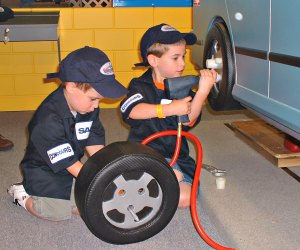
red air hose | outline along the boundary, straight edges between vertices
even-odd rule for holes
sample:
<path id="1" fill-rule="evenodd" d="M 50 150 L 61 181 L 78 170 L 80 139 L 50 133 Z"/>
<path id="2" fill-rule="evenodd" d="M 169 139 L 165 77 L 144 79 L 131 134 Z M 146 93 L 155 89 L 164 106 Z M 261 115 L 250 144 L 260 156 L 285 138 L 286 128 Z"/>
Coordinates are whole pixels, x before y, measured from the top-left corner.
<path id="1" fill-rule="evenodd" d="M 164 136 L 177 135 L 176 145 L 174 154 L 169 166 L 173 167 L 178 158 L 180 150 L 181 144 L 181 137 L 182 135 L 189 138 L 196 144 L 197 154 L 198 155 L 197 160 L 196 167 L 191 193 L 191 214 L 194 225 L 197 231 L 203 240 L 209 245 L 215 249 L 220 250 L 235 250 L 235 249 L 222 246 L 212 240 L 206 233 L 202 227 L 197 213 L 197 208 L 196 204 L 198 185 L 200 178 L 201 171 L 202 167 L 202 156 L 203 156 L 201 143 L 198 138 L 189 132 L 181 131 L 181 124 L 179 124 L 178 130 L 171 130 L 159 132 L 152 135 L 143 140 L 141 144 L 147 144 L 151 141 L 160 137 Z"/>

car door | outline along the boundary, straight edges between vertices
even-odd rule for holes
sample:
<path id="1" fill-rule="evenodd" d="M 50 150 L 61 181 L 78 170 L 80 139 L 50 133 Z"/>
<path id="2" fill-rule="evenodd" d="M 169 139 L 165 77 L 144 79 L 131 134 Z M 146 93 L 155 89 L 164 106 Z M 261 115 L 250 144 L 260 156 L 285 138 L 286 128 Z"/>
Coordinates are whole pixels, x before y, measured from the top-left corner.
<path id="1" fill-rule="evenodd" d="M 276 101 L 278 106 L 278 110 L 281 110 L 284 114 L 289 123 L 294 124 L 299 124 L 298 128 L 292 125 L 292 128 L 299 131 L 300 124 L 300 101 L 299 97 L 300 89 L 300 51 L 299 47 L 300 43 L 300 32 L 299 28 L 300 20 L 299 12 L 300 8 L 300 0 L 289 0 L 288 2 L 277 0 L 272 0 L 271 44 L 270 57 L 270 98 Z"/>
<path id="2" fill-rule="evenodd" d="M 295 23 L 297 28 L 300 23 L 300 17 L 299 13 L 300 7 L 300 0 L 290 0 L 288 5 L 284 1 L 276 0 L 272 0 L 272 18 L 271 41 L 270 64 L 271 75 L 270 94 L 270 98 L 300 110 L 300 100 L 299 96 L 300 88 L 300 78 L 299 80 L 300 70 L 299 66 L 300 51 L 299 47 L 300 43 L 300 33 L 299 28 L 295 29 Z"/>
<path id="3" fill-rule="evenodd" d="M 251 91 L 264 96 L 268 96 L 268 80 L 269 67 L 267 59 L 267 55 L 269 50 L 270 22 L 270 0 L 253 0 L 249 1 L 235 0 L 227 0 L 228 13 L 236 55 L 236 64 L 237 80 L 235 88 L 238 87 L 238 89 L 234 89 L 237 93 L 234 92 L 233 95 L 238 95 L 238 99 L 243 98 L 243 95 L 239 96 L 240 91 L 245 92 Z"/>

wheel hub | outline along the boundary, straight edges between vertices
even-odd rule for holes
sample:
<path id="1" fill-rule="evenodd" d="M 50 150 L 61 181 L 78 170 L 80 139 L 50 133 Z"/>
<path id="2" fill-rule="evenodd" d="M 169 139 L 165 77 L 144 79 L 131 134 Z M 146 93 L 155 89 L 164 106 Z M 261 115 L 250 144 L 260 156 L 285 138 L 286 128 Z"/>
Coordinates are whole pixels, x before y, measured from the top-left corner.
<path id="1" fill-rule="evenodd" d="M 137 180 L 134 179 L 126 180 L 123 175 L 119 175 L 112 183 L 115 187 L 112 198 L 102 202 L 102 207 L 104 215 L 111 224 L 117 227 L 124 229 L 134 228 L 151 220 L 159 210 L 162 203 L 163 197 L 161 188 L 158 182 L 155 180 L 153 176 L 148 173 L 143 173 L 141 177 Z"/>

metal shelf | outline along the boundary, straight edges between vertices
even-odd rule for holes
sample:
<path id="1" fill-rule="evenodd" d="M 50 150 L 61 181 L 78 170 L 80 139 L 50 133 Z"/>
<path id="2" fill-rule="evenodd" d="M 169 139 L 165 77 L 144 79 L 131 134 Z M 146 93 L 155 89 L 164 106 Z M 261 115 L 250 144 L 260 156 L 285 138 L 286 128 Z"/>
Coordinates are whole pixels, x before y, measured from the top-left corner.
<path id="1" fill-rule="evenodd" d="M 59 11 L 51 11 L 47 12 L 14 12 L 14 18 L 8 20 L 0 23 L 0 41 L 6 43 L 10 42 L 33 41 L 57 41 L 59 60 L 60 62 L 60 44 L 59 40 L 58 31 Z"/>

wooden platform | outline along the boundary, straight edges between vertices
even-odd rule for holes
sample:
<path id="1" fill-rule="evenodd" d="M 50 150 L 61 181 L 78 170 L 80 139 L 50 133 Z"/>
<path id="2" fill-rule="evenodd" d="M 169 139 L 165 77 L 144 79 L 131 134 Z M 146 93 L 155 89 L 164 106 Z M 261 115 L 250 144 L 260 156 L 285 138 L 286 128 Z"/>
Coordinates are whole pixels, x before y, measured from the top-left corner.
<path id="1" fill-rule="evenodd" d="M 300 153 L 296 153 L 291 151 L 284 147 L 285 134 L 279 130 L 263 121 L 259 119 L 258 120 L 236 121 L 226 125 L 236 132 L 237 135 L 260 153 L 262 154 L 272 162 L 278 167 L 293 167 L 300 166 Z"/>

